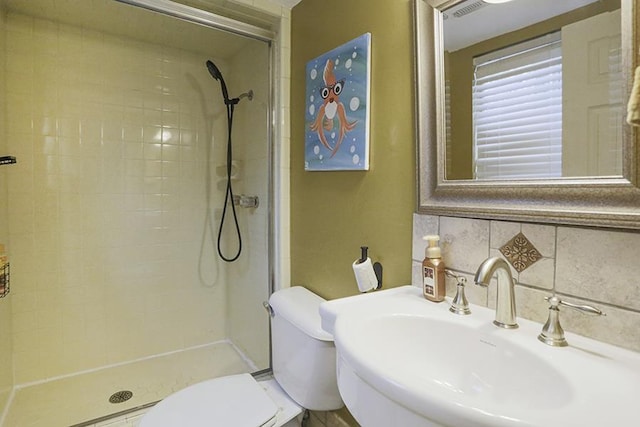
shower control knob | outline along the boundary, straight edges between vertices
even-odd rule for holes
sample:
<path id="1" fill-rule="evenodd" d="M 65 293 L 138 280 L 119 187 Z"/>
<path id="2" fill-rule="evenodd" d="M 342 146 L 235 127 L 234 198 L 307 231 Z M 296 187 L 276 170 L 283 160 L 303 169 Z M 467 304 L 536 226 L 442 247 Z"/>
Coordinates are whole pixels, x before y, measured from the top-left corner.
<path id="1" fill-rule="evenodd" d="M 243 208 L 257 208 L 259 205 L 259 200 L 258 196 L 249 196 L 241 195 L 239 196 L 234 196 L 234 204 Z"/>

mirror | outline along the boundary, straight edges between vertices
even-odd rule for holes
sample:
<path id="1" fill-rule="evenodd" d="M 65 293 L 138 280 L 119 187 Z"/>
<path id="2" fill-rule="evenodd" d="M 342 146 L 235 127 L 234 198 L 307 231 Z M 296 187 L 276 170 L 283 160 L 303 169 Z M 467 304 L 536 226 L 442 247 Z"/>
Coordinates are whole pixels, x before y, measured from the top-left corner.
<path id="1" fill-rule="evenodd" d="M 638 8 L 633 0 L 515 0 L 509 3 L 489 4 L 481 0 L 415 0 L 415 27 L 418 163 L 418 211 L 422 213 L 526 221 L 640 229 L 640 195 L 635 130 L 624 122 L 634 69 L 638 61 L 636 55 L 638 43 L 634 21 Z M 599 83 L 600 89 L 583 85 Z M 596 92 L 597 100 L 589 99 Z M 540 79 L 542 86 L 534 85 Z"/>
<path id="2" fill-rule="evenodd" d="M 622 176 L 622 136 L 619 125 L 624 119 L 621 72 L 621 41 L 620 0 L 582 0 L 560 1 L 518 0 L 503 4 L 491 4 L 478 0 L 464 0 L 442 10 L 445 89 L 446 179 L 495 179 L 548 178 L 591 176 Z"/>

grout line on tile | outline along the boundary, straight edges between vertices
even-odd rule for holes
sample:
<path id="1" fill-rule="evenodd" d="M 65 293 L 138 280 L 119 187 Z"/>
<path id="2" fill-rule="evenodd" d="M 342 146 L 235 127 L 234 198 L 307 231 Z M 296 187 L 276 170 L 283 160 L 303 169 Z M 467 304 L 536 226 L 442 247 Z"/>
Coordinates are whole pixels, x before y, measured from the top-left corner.
<path id="1" fill-rule="evenodd" d="M 605 306 L 632 313 L 636 313 L 640 314 L 640 310 L 635 309 L 628 307 L 597 300 L 583 296 L 575 295 L 567 293 L 559 292 L 558 291 L 557 295 L 576 299 L 587 302 L 592 303 L 598 308 Z"/>

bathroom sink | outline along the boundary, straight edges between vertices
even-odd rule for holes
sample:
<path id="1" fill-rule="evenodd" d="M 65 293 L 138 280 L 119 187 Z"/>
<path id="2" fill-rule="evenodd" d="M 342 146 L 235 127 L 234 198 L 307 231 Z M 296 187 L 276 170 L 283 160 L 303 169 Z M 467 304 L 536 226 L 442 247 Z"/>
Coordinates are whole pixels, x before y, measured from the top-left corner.
<path id="1" fill-rule="evenodd" d="M 416 392 L 429 389 L 435 393 L 448 393 L 468 396 L 488 404 L 508 405 L 546 409 L 565 405 L 571 398 L 571 388 L 561 372 L 548 362 L 503 338 L 491 334 L 495 328 L 491 324 L 484 328 L 471 328 L 419 315 L 390 314 L 377 316 L 360 321 L 339 330 L 340 340 L 345 343 L 341 350 L 356 359 L 360 353 L 363 357 L 360 364 L 375 372 L 375 366 L 383 366 L 386 381 L 398 383 L 406 379 L 405 387 L 414 388 Z M 420 357 L 410 358 L 412 354 Z"/>
<path id="2" fill-rule="evenodd" d="M 473 305 L 471 316 L 459 316 L 448 312 L 448 303 L 435 304 L 424 300 L 418 288 L 404 287 L 372 294 L 369 298 L 354 297 L 325 303 L 321 308 L 325 328 L 334 334 L 338 357 L 338 384 L 344 402 L 363 427 L 398 425 L 407 426 L 574 426 L 631 425 L 636 418 L 633 412 L 640 393 L 640 354 L 571 334 L 566 334 L 571 346 L 563 348 L 550 347 L 535 339 L 543 326 L 519 318 L 520 329 L 508 330 L 495 327 L 492 323 L 494 311 Z"/>

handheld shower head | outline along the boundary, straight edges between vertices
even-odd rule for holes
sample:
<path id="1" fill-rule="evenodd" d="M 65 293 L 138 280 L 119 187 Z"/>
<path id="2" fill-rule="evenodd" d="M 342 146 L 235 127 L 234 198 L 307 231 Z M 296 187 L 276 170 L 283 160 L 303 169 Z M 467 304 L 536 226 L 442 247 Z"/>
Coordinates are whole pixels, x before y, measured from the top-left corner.
<path id="1" fill-rule="evenodd" d="M 212 77 L 217 80 L 221 80 L 222 76 L 220 71 L 217 67 L 211 60 L 207 60 L 206 63 L 207 68 Z"/>
<path id="2" fill-rule="evenodd" d="M 217 67 L 211 60 L 207 60 L 206 63 L 207 68 L 212 77 L 220 82 L 223 94 L 224 100 L 225 98 L 225 103 L 229 103 L 228 91 L 224 80 L 220 71 Z"/>
<path id="3" fill-rule="evenodd" d="M 241 94 L 238 98 L 229 99 L 227 88 L 221 73 L 217 66 L 211 60 L 207 60 L 206 63 L 207 68 L 212 77 L 220 82 L 224 99 L 224 102 L 226 106 L 228 131 L 227 148 L 227 185 L 218 234 L 217 248 L 219 256 L 226 262 L 233 262 L 239 258 L 242 248 L 242 240 L 241 233 L 235 208 L 235 197 L 233 193 L 231 179 L 232 157 L 232 128 L 235 104 L 236 106 L 242 98 L 247 97 L 250 101 L 253 97 L 253 91 Z M 235 256 L 228 258 L 224 255 L 221 245 L 221 240 L 227 209 L 230 203 L 238 239 L 238 250 Z"/>

